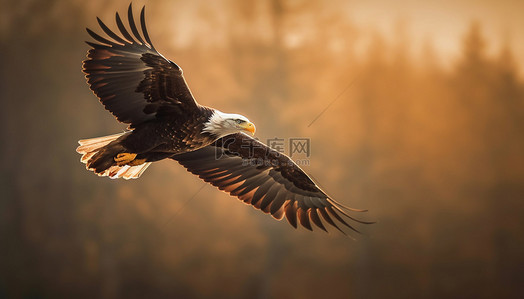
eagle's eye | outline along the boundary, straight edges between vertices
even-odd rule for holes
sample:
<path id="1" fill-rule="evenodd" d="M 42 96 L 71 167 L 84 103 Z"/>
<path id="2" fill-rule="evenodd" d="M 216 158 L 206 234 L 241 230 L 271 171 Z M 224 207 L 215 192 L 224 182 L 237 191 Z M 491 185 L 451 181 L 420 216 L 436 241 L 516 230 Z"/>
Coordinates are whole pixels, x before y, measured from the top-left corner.
<path id="1" fill-rule="evenodd" d="M 237 124 L 241 124 L 245 122 L 245 121 L 240 119 L 236 119 L 235 121 Z"/>

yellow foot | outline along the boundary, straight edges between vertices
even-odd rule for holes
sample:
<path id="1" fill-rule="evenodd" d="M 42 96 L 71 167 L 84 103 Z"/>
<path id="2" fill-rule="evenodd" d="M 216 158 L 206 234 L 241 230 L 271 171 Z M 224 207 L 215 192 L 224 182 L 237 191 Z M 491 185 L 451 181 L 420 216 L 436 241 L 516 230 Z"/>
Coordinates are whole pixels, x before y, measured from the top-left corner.
<path id="1" fill-rule="evenodd" d="M 126 165 L 132 161 L 134 160 L 137 155 L 138 154 L 130 153 L 119 153 L 114 159 L 118 166 L 122 166 Z"/>
<path id="2" fill-rule="evenodd" d="M 134 159 L 134 160 L 128 163 L 127 165 L 132 166 L 137 166 L 142 164 L 146 162 L 146 159 Z"/>

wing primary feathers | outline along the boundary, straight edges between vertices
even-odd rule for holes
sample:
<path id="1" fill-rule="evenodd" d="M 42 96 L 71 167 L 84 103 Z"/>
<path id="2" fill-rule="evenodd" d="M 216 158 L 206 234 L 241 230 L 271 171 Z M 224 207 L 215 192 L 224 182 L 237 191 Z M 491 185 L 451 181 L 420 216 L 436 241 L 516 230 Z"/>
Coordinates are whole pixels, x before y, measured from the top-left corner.
<path id="1" fill-rule="evenodd" d="M 241 184 L 229 193 L 233 196 L 240 196 L 239 194 L 244 192 L 244 190 L 249 189 L 249 182 L 247 178 L 248 176 L 244 174 L 241 174 L 240 176 L 231 182 L 231 184 L 234 184 L 241 183 Z"/>
<path id="2" fill-rule="evenodd" d="M 297 211 L 300 224 L 307 229 L 311 231 L 313 230 L 310 223 L 309 219 L 308 212 L 302 208 L 299 208 Z"/>
<path id="3" fill-rule="evenodd" d="M 324 208 L 322 209 L 318 209 L 318 210 L 322 216 L 326 221 L 327 222 L 341 232 L 345 235 L 346 235 L 346 233 L 338 227 L 334 221 L 333 221 Z"/>
<path id="4" fill-rule="evenodd" d="M 297 218 L 296 201 L 292 200 L 286 204 L 285 208 L 285 212 L 286 218 L 291 225 L 296 229 L 297 227 Z"/>
<path id="5" fill-rule="evenodd" d="M 318 209 L 314 208 L 311 208 L 309 211 L 309 216 L 313 222 L 313 223 L 326 232 L 327 232 L 326 228 L 324 226 L 321 221 L 319 216 L 316 210 Z"/>
<path id="6" fill-rule="evenodd" d="M 241 176 L 243 175 L 238 173 L 234 173 L 225 178 L 220 178 L 219 180 L 215 181 L 217 184 L 224 183 L 229 186 L 230 185 L 236 184 L 246 179 Z"/>
<path id="7" fill-rule="evenodd" d="M 250 177 L 245 177 L 246 181 L 243 183 L 242 187 L 244 187 L 248 189 L 249 190 L 238 192 L 240 193 L 234 194 L 239 196 L 244 194 L 259 186 L 263 183 L 269 179 L 262 173 L 259 173 L 255 175 Z"/>
<path id="8" fill-rule="evenodd" d="M 357 209 L 348 207 L 328 197 L 328 201 L 334 205 L 347 210 L 349 211 L 360 212 L 366 212 L 369 210 L 363 209 Z"/>
<path id="9" fill-rule="evenodd" d="M 267 181 L 259 187 L 255 192 L 254 194 L 251 202 L 253 206 L 254 205 L 257 204 L 260 199 L 266 194 L 269 189 L 273 184 L 273 183 Z"/>
<path id="10" fill-rule="evenodd" d="M 118 11 L 115 16 L 117 26 L 122 34 L 130 43 L 134 43 L 136 42 L 127 30 L 124 25 L 120 17 Z"/>
<path id="11" fill-rule="evenodd" d="M 322 198 L 310 196 L 308 198 L 311 203 L 313 207 L 320 208 L 324 208 L 325 206 L 325 204 L 321 200 L 326 198 Z"/>
<path id="12" fill-rule="evenodd" d="M 86 41 L 84 42 L 93 48 L 96 49 L 109 49 L 110 47 L 111 46 L 103 45 L 99 44 L 88 41 Z M 85 60 L 84 63 L 85 65 Z"/>
<path id="13" fill-rule="evenodd" d="M 285 211 L 283 207 L 282 207 L 274 213 L 271 213 L 271 214 L 275 219 L 280 220 L 284 217 L 284 211 Z"/>
<path id="14" fill-rule="evenodd" d="M 210 181 L 217 182 L 215 183 L 220 183 L 221 181 L 229 179 L 233 177 L 234 175 L 235 174 L 228 171 L 224 171 L 226 172 L 222 172 L 210 175 L 204 176 L 201 177 L 204 178 Z"/>
<path id="15" fill-rule="evenodd" d="M 326 207 L 326 210 L 334 217 L 339 221 L 348 227 L 352 230 L 358 233 L 360 233 L 361 232 L 357 230 L 346 222 L 343 218 L 338 215 L 332 208 L 333 207 Z"/>
<path id="16" fill-rule="evenodd" d="M 246 179 L 244 177 L 247 171 L 245 170 L 238 170 L 236 171 L 228 171 L 224 173 L 214 176 L 206 177 L 211 180 L 212 180 L 217 183 L 221 183 L 226 182 L 228 185 L 231 184 L 237 183 Z M 233 181 L 229 181 L 229 180 L 234 179 Z"/>
<path id="17" fill-rule="evenodd" d="M 156 50 L 151 41 L 148 33 L 145 21 L 145 4 L 142 9 L 140 14 L 140 18 L 141 24 L 142 32 L 147 43 L 148 43 L 152 50 Z"/>
<path id="18" fill-rule="evenodd" d="M 117 43 L 108 40 L 102 37 L 94 32 L 88 28 L 86 28 L 86 30 L 90 36 L 94 38 L 96 40 L 104 44 L 113 46 L 118 44 L 115 44 Z"/>
<path id="19" fill-rule="evenodd" d="M 138 31 L 138 30 L 135 24 L 132 9 L 132 4 L 130 4 L 128 10 L 128 19 L 130 27 L 133 33 L 138 40 L 141 44 L 145 44 L 145 43 L 142 38 Z"/>
<path id="20" fill-rule="evenodd" d="M 274 199 L 272 203 L 271 202 L 270 212 L 273 216 L 274 215 L 279 211 L 286 200 L 286 192 L 282 190 L 280 190 L 280 191 Z"/>
<path id="21" fill-rule="evenodd" d="M 345 216 L 354 221 L 359 223 L 366 224 L 372 224 L 375 222 L 368 222 L 357 219 L 353 217 L 352 217 L 343 210 L 337 206 L 335 205 L 333 205 L 334 208 Z"/>
<path id="22" fill-rule="evenodd" d="M 265 212 L 269 214 L 269 210 L 267 210 L 268 207 L 275 198 L 278 193 L 280 190 L 280 186 L 277 184 L 273 184 L 271 188 L 266 192 L 266 196 L 265 196 L 260 204 L 260 209 Z"/>
<path id="23" fill-rule="evenodd" d="M 248 193 L 259 186 L 260 186 L 268 180 L 270 179 L 267 177 L 262 176 L 262 177 L 250 180 L 246 180 L 246 181 L 244 184 L 246 185 L 246 189 L 243 190 L 237 194 L 235 195 L 239 196 L 242 196 Z"/>
<path id="24" fill-rule="evenodd" d="M 97 17 L 97 22 L 98 20 L 99 25 L 106 34 L 116 41 L 124 45 L 129 43 L 127 42 L 116 34 L 111 30 L 102 22 L 100 18 Z"/>
<path id="25" fill-rule="evenodd" d="M 199 177 L 203 179 L 207 179 L 211 180 L 212 179 L 221 177 L 229 174 L 230 173 L 226 170 L 222 170 L 224 171 L 212 171 L 204 173 L 199 174 Z"/>
<path id="26" fill-rule="evenodd" d="M 300 206 L 304 209 L 312 208 L 315 207 L 311 199 L 311 197 L 307 196 L 302 196 L 302 205 L 298 205 Z"/>

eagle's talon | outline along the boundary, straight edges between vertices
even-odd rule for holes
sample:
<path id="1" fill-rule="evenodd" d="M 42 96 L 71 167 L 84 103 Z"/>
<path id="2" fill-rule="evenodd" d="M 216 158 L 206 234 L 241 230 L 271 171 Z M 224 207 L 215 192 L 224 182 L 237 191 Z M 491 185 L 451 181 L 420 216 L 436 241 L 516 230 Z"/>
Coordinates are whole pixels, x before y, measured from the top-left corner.
<path id="1" fill-rule="evenodd" d="M 137 155 L 138 154 L 130 153 L 119 153 L 114 159 L 118 166 L 122 166 L 126 165 L 134 160 Z M 142 164 L 141 162 L 140 164 Z"/>
<path id="2" fill-rule="evenodd" d="M 144 164 L 146 161 L 146 159 L 134 159 L 134 160 L 128 163 L 127 165 L 132 166 L 136 166 Z"/>

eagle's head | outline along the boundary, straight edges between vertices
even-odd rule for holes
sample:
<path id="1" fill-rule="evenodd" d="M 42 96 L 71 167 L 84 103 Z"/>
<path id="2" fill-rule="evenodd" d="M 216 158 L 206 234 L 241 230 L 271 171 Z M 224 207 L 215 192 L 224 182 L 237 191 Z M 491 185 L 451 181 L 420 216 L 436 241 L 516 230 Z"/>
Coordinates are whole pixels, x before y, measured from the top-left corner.
<path id="1" fill-rule="evenodd" d="M 246 131 L 254 135 L 256 128 L 254 124 L 249 121 L 246 117 L 238 114 L 232 114 L 224 113 L 215 109 L 212 115 L 204 125 L 203 132 L 207 132 L 212 134 L 220 138 L 230 134 Z"/>

